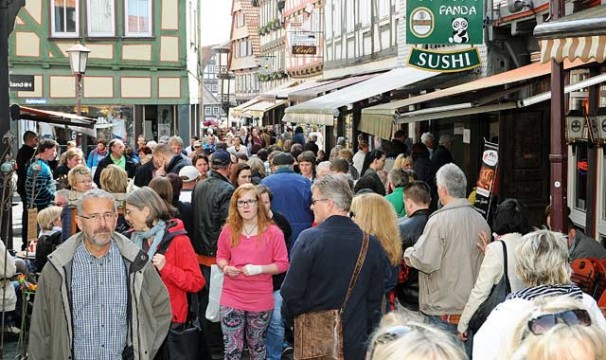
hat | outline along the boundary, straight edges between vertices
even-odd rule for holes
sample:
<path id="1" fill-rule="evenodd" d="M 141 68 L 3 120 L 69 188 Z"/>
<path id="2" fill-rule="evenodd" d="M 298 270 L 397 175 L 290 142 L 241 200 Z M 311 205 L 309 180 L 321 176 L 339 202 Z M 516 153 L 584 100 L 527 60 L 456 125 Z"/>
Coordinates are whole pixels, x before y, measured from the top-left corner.
<path id="1" fill-rule="evenodd" d="M 197 168 L 191 165 L 187 165 L 182 168 L 179 172 L 179 176 L 183 181 L 185 183 L 192 182 L 190 181 L 195 181 L 200 175 L 200 173 Z"/>
<path id="2" fill-rule="evenodd" d="M 196 147 L 200 147 L 202 146 L 202 142 L 200 141 L 195 141 L 193 146 L 194 148 Z"/>
<path id="3" fill-rule="evenodd" d="M 230 155 L 227 151 L 223 150 L 216 150 L 211 156 L 211 161 L 213 165 L 226 165 L 231 163 L 231 159 Z"/>
<path id="4" fill-rule="evenodd" d="M 287 153 L 281 153 L 274 156 L 272 162 L 274 166 L 290 165 L 294 164 L 295 160 L 293 156 L 291 154 Z"/>

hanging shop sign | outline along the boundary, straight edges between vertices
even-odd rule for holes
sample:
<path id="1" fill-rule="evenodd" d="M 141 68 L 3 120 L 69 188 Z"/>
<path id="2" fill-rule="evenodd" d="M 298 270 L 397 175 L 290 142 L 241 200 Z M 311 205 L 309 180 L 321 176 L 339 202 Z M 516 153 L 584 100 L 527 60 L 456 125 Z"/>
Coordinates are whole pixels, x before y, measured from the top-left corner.
<path id="1" fill-rule="evenodd" d="M 483 0 L 408 0 L 406 4 L 408 25 L 406 35 L 406 44 L 431 44 L 435 45 L 464 44 L 482 44 L 484 31 L 483 24 Z"/>
<path id="2" fill-rule="evenodd" d="M 471 69 L 481 65 L 480 57 L 477 48 L 449 51 L 439 51 L 427 50 L 416 48 L 412 48 L 409 55 L 408 64 L 411 66 L 430 71 L 441 72 L 457 72 Z"/>
<path id="3" fill-rule="evenodd" d="M 291 54 L 296 55 L 316 55 L 317 51 L 317 47 L 316 46 L 304 45 L 293 45 L 291 49 Z"/>

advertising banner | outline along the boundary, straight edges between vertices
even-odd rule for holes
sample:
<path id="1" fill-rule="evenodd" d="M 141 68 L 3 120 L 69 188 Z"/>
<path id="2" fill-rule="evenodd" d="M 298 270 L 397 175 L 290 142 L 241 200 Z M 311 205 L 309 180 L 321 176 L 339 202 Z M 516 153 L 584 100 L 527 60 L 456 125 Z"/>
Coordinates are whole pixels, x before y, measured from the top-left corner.
<path id="1" fill-rule="evenodd" d="M 482 164 L 476 185 L 476 194 L 474 204 L 475 209 L 483 215 L 487 220 L 489 217 L 494 194 L 494 187 L 497 175 L 498 159 L 498 144 L 496 144 L 485 141 L 485 146 L 482 155 Z"/>

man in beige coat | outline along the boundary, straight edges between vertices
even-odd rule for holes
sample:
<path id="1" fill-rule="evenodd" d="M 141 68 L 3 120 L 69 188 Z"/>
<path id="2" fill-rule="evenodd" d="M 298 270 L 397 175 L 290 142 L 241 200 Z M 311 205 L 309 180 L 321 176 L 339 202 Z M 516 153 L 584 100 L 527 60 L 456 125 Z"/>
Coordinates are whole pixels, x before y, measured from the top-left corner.
<path id="1" fill-rule="evenodd" d="M 458 322 L 478 275 L 483 256 L 476 245 L 481 232 L 490 233 L 490 229 L 485 219 L 466 201 L 466 189 L 467 183 L 465 175 L 460 168 L 451 163 L 443 166 L 438 170 L 436 177 L 439 199 L 443 206 L 431 215 L 421 236 L 414 247 L 406 249 L 404 257 L 407 264 L 419 270 L 419 303 L 420 311 L 429 316 L 430 322 L 456 335 Z M 471 345 L 469 340 L 465 346 Z"/>

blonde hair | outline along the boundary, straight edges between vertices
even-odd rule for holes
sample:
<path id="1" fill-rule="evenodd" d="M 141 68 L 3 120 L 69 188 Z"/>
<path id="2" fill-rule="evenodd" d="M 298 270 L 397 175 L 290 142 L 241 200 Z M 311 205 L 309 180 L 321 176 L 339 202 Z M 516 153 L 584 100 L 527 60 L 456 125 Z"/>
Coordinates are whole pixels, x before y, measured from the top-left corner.
<path id="1" fill-rule="evenodd" d="M 417 322 L 409 322 L 399 314 L 395 313 L 386 314 L 381 322 L 381 326 L 372 334 L 369 350 L 372 360 L 398 360 L 402 359 L 413 360 L 424 360 L 428 359 L 437 360 L 463 360 L 467 359 L 464 349 L 460 341 L 452 335 L 429 325 Z M 383 344 L 377 342 L 380 338 L 394 328 L 399 326 L 408 328 L 408 332 L 393 340 Z M 391 319 L 386 321 L 387 317 Z"/>
<path id="2" fill-rule="evenodd" d="M 100 187 L 105 190 L 111 193 L 126 193 L 128 182 L 128 176 L 125 170 L 118 166 L 113 164 L 111 164 L 104 168 L 101 172 L 99 182 L 100 180 Z"/>
<path id="3" fill-rule="evenodd" d="M 58 206 L 50 206 L 40 211 L 37 215 L 37 221 L 39 225 L 42 230 L 52 230 L 55 220 L 60 219 L 62 214 L 63 208 Z"/>
<path id="4" fill-rule="evenodd" d="M 392 205 L 383 197 L 377 194 L 371 193 L 365 193 L 354 197 L 351 206 L 351 211 L 353 214 L 353 221 L 365 232 L 376 237 L 380 242 L 392 265 L 399 265 L 402 258 L 402 243 L 400 237 L 397 215 Z"/>
<path id="5" fill-rule="evenodd" d="M 566 237 L 562 234 L 545 229 L 541 229 L 529 233 L 523 236 L 520 243 L 515 250 L 516 266 L 516 273 L 525 284 L 529 287 L 534 287 L 540 285 L 548 285 L 567 284 L 571 283 L 570 276 L 571 271 L 568 261 L 569 250 Z"/>
<path id="6" fill-rule="evenodd" d="M 501 355 L 501 359 L 512 359 L 521 360 L 525 359 L 542 360 L 574 360 L 580 358 L 578 353 L 572 352 L 580 347 L 593 350 L 594 359 L 606 359 L 606 333 L 596 324 L 594 315 L 582 301 L 569 296 L 553 296 L 555 297 L 540 298 L 534 301 L 534 306 L 521 318 L 514 331 L 508 347 Z M 528 330 L 528 321 L 539 315 L 558 313 L 563 311 L 582 309 L 588 312 L 591 319 L 591 326 L 558 324 L 541 335 L 535 335 Z M 573 343 L 580 346 L 571 346 Z"/>
<path id="7" fill-rule="evenodd" d="M 68 172 L 68 181 L 69 185 L 73 188 L 77 182 L 79 178 L 83 177 L 87 177 L 91 179 L 92 181 L 92 174 L 90 170 L 87 166 L 83 165 L 77 165 Z"/>
<path id="8" fill-rule="evenodd" d="M 412 157 L 408 156 L 404 154 L 399 154 L 396 158 L 393 165 L 392 169 L 411 169 L 412 167 Z"/>

